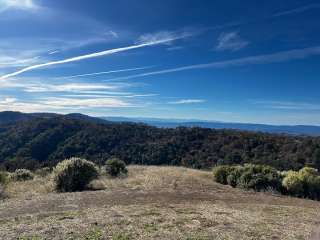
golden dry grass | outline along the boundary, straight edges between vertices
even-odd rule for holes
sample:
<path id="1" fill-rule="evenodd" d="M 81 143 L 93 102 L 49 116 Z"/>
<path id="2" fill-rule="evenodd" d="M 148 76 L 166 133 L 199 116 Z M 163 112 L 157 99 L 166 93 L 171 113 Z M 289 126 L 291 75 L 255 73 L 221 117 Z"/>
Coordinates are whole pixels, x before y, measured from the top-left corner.
<path id="1" fill-rule="evenodd" d="M 108 189 L 127 189 L 150 190 L 157 190 L 161 189 L 174 190 L 188 186 L 190 188 L 200 188 L 210 186 L 218 186 L 212 181 L 207 181 L 213 178 L 211 172 L 202 171 L 198 170 L 179 167 L 148 166 L 129 166 L 129 172 L 127 177 L 119 178 L 114 178 L 102 177 L 92 183 L 93 187 Z"/>
<path id="2" fill-rule="evenodd" d="M 200 240 L 223 239 L 229 240 L 242 239 L 246 240 L 277 239 L 293 240 L 308 239 L 313 231 L 315 236 L 317 227 L 320 222 L 319 202 L 274 195 L 270 193 L 257 193 L 244 191 L 215 183 L 210 172 L 189 169 L 178 167 L 130 166 L 128 178 L 112 179 L 104 176 L 92 183 L 92 187 L 104 190 L 59 194 L 52 192 L 52 185 L 49 178 L 37 178 L 31 181 L 10 183 L 7 189 L 10 198 L 0 204 L 0 239 L 30 239 L 34 240 L 55 239 L 84 239 L 98 240 L 107 239 L 118 240 L 141 239 L 171 239 Z"/>
<path id="3" fill-rule="evenodd" d="M 180 188 L 203 189 L 201 188 L 215 187 L 219 188 L 220 185 L 212 181 L 211 182 L 212 176 L 211 172 L 197 170 L 180 167 L 150 166 L 139 166 L 133 165 L 128 167 L 129 172 L 127 177 L 113 178 L 108 177 L 104 174 L 90 184 L 90 188 L 97 190 L 102 190 L 106 189 L 111 190 L 123 190 L 127 189 L 138 190 L 159 190 L 164 189 L 173 191 Z M 39 177 L 35 177 L 33 180 L 18 182 L 10 182 L 6 188 L 6 192 L 10 198 L 30 198 L 47 194 L 54 191 L 51 175 L 43 178 Z"/>
<path id="4" fill-rule="evenodd" d="M 11 181 L 6 187 L 6 194 L 7 194 L 9 198 L 31 198 L 35 197 L 39 195 L 48 194 L 48 193 L 53 191 L 53 186 L 50 175 L 47 177 L 42 178 L 40 177 L 36 177 L 32 180 L 24 181 Z"/>

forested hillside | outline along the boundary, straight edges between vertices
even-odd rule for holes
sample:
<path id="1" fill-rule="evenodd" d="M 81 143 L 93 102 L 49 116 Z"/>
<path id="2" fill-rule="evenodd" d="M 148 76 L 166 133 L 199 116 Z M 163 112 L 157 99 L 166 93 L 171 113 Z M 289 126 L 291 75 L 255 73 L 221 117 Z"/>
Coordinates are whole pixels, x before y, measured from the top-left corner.
<path id="1" fill-rule="evenodd" d="M 279 169 L 298 169 L 306 165 L 310 165 L 320 169 L 320 138 L 312 137 L 298 137 L 282 135 L 277 135 L 229 130 L 217 130 L 201 128 L 184 128 L 166 129 L 153 127 L 141 124 L 119 123 L 106 123 L 102 124 L 80 119 L 59 116 L 48 118 L 35 118 L 28 120 L 0 126 L 0 165 L 9 170 L 20 168 L 27 168 L 32 169 L 42 166 L 52 166 L 64 159 L 74 156 L 83 157 L 98 163 L 102 163 L 111 156 L 116 156 L 131 164 L 166 165 L 179 165 L 196 168 L 210 168 L 216 164 L 239 164 L 247 162 L 271 165 Z"/>

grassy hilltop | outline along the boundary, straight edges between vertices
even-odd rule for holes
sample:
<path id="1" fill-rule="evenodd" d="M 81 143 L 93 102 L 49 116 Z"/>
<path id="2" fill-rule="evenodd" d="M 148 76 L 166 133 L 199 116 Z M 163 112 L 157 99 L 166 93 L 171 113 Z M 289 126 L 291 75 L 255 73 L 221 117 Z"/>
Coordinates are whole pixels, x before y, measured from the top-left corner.
<path id="1" fill-rule="evenodd" d="M 51 239 L 89 239 L 93 240 L 106 239 L 118 240 L 141 239 L 192 239 L 196 240 L 223 239 L 309 239 L 313 231 L 315 236 L 320 215 L 318 210 L 320 206 L 319 202 L 288 197 L 270 193 L 258 193 L 234 188 L 213 182 L 211 172 L 190 169 L 179 167 L 129 166 L 128 177 L 111 179 L 105 176 L 101 176 L 90 184 L 90 188 L 97 191 L 89 191 L 70 193 L 54 193 L 50 176 L 44 177 L 35 177 L 32 181 L 10 182 L 6 190 L 9 198 L 0 203 L 0 239 L 30 239 L 34 240 Z"/>

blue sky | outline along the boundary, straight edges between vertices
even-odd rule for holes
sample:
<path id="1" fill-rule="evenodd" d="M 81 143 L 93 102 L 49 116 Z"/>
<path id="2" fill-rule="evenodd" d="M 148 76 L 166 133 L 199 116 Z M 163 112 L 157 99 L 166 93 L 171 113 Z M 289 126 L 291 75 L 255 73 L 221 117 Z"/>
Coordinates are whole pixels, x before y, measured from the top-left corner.
<path id="1" fill-rule="evenodd" d="M 320 5 L 319 1 L 296 0 L 245 1 L 237 0 L 212 1 L 178 0 L 110 0 L 106 1 L 68 0 L 0 0 L 0 111 L 9 110 L 28 112 L 55 112 L 64 113 L 79 112 L 96 116 L 119 116 L 199 119 L 238 122 L 281 124 L 307 124 L 320 125 Z"/>

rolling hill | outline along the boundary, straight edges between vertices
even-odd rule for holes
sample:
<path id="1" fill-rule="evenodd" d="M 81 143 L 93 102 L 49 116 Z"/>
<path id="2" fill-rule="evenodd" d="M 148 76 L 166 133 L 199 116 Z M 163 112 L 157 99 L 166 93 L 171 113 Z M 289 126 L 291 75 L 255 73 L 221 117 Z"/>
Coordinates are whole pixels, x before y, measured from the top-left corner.
<path id="1" fill-rule="evenodd" d="M 18 168 L 28 168 L 33 169 L 43 166 L 52 166 L 66 158 L 76 156 L 86 158 L 100 164 L 111 156 L 117 156 L 128 163 L 135 164 L 162 165 L 175 165 L 196 168 L 210 168 L 216 164 L 239 164 L 248 162 L 271 165 L 279 169 L 298 169 L 306 165 L 310 165 L 320 169 L 320 137 L 294 136 L 222 129 L 220 130 L 197 127 L 159 128 L 143 124 L 105 121 L 81 115 L 46 115 L 46 117 L 32 115 L 31 119 L 0 125 L 0 165 L 5 168 L 11 170 Z"/>
<path id="2" fill-rule="evenodd" d="M 116 117 L 93 117 L 78 113 L 73 113 L 65 115 L 61 115 L 52 113 L 31 113 L 11 112 L 5 111 L 7 112 L 0 112 L 0 124 L 5 124 L 28 120 L 36 118 L 50 118 L 58 116 L 63 116 L 74 119 L 90 121 L 96 123 L 103 123 L 107 124 L 111 122 L 130 123 L 141 123 L 156 127 L 165 128 L 188 127 L 197 127 L 215 129 L 229 129 L 260 132 L 282 134 L 297 135 L 320 136 L 320 126 L 304 125 L 274 125 L 262 124 L 242 123 L 238 123 L 214 121 L 206 121 L 194 119 L 172 119 L 150 118 L 138 118 Z"/>

